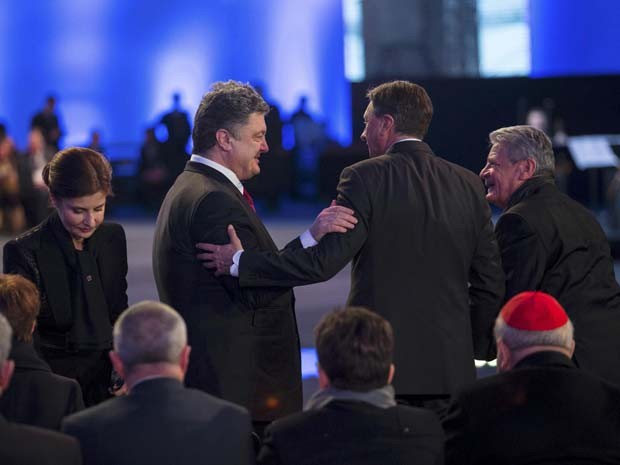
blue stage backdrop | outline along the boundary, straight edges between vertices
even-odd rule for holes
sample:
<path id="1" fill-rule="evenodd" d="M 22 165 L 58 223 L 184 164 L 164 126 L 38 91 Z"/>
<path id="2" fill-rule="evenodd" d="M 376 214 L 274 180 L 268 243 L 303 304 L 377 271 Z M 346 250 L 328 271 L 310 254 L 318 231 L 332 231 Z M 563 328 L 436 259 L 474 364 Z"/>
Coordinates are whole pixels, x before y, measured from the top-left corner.
<path id="1" fill-rule="evenodd" d="M 529 0 L 529 18 L 531 38 L 531 77 L 548 77 L 576 75 L 620 74 L 620 0 Z"/>
<path id="2" fill-rule="evenodd" d="M 183 105 L 192 116 L 203 94 L 214 81 L 231 79 L 263 83 L 268 99 L 279 104 L 284 116 L 290 115 L 301 95 L 307 95 L 310 110 L 326 123 L 330 134 L 345 145 L 351 141 L 350 90 L 344 75 L 342 4 L 336 0 L 306 0 L 302 2 L 286 0 L 177 0 L 173 2 L 158 0 L 3 0 L 0 7 L 0 120 L 6 123 L 20 147 L 24 146 L 30 118 L 42 106 L 47 93 L 54 93 L 58 98 L 58 109 L 66 135 L 62 145 L 84 144 L 92 128 L 101 129 L 105 141 L 119 143 L 110 155 L 128 150 L 141 140 L 144 129 L 158 120 L 159 116 L 171 106 L 171 93 L 181 92 Z"/>

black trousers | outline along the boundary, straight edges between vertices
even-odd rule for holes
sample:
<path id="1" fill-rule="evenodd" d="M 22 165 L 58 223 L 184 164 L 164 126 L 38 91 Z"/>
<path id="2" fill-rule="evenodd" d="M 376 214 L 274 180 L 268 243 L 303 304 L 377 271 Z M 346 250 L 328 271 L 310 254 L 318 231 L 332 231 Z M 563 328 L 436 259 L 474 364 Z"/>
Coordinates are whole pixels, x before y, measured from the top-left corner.
<path id="1" fill-rule="evenodd" d="M 76 379 L 81 386 L 84 402 L 87 407 L 95 405 L 111 397 L 109 390 L 112 367 L 108 355 L 108 351 L 86 351 L 68 352 L 64 350 L 46 347 L 38 347 L 38 350 L 43 359 L 49 364 L 54 373 L 71 378 Z"/>

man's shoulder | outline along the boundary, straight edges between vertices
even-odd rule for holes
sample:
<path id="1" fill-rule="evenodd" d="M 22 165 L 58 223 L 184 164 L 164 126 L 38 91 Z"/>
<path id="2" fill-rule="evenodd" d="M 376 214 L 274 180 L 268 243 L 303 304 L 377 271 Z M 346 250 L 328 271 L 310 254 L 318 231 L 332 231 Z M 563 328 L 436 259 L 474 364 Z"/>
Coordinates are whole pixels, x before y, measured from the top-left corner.
<path id="1" fill-rule="evenodd" d="M 68 435 L 42 428 L 14 423 L 4 422 L 0 429 L 0 434 L 3 438 L 0 442 L 0 459 L 4 458 L 11 457 L 14 452 L 20 451 L 19 455 L 23 461 L 24 457 L 34 460 L 34 457 L 40 457 L 43 461 L 38 463 L 79 463 L 80 452 L 79 445 L 76 439 Z M 68 461 L 55 460 L 61 457 Z M 9 460 L 7 463 L 14 463 Z"/>
<path id="2" fill-rule="evenodd" d="M 311 429 L 323 425 L 343 425 L 347 423 L 359 426 L 365 422 L 371 423 L 379 427 L 378 421 L 382 420 L 393 421 L 405 428 L 413 427 L 417 431 L 425 431 L 441 434 L 441 427 L 438 417 L 430 410 L 401 405 L 385 408 L 376 407 L 365 402 L 337 400 L 329 403 L 322 408 L 300 412 L 275 421 L 268 427 L 273 433 L 283 432 L 302 431 L 307 428 Z"/>

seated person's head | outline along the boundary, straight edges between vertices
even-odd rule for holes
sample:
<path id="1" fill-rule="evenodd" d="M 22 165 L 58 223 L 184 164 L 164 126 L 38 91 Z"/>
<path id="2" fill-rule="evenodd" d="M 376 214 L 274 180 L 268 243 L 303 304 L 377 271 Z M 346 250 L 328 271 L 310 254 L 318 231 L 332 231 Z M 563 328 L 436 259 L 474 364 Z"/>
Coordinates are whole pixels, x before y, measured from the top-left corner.
<path id="1" fill-rule="evenodd" d="M 14 362 L 8 358 L 11 350 L 12 332 L 11 326 L 5 317 L 0 314 L 0 395 L 8 387 L 14 368 Z"/>
<path id="2" fill-rule="evenodd" d="M 34 283 L 19 275 L 0 274 L 0 313 L 4 315 L 13 329 L 13 334 L 17 341 L 31 342 L 36 320 L 40 307 L 40 300 L 38 290 Z"/>
<path id="3" fill-rule="evenodd" d="M 113 329 L 114 349 L 110 356 L 114 367 L 125 380 L 130 389 L 134 383 L 147 376 L 159 376 L 170 377 L 182 380 L 187 369 L 190 349 L 187 343 L 187 332 L 185 323 L 180 315 L 168 305 L 153 301 L 144 301 L 131 306 L 121 314 Z"/>
<path id="4" fill-rule="evenodd" d="M 527 356 L 537 352 L 546 351 L 554 351 L 562 353 L 570 358 L 574 351 L 573 326 L 566 313 L 557 300 L 550 295 L 543 292 L 526 291 L 516 295 L 505 304 L 496 320 L 494 332 L 498 350 L 498 369 L 503 372 L 511 369 L 521 360 Z"/>
<path id="5" fill-rule="evenodd" d="M 393 353 L 393 332 L 390 324 L 380 316 L 366 309 L 358 307 L 349 307 L 326 314 L 315 329 L 315 339 L 319 368 L 319 382 L 321 389 L 330 386 L 341 390 L 368 391 L 383 387 L 391 382 L 394 372 L 392 361 Z"/>

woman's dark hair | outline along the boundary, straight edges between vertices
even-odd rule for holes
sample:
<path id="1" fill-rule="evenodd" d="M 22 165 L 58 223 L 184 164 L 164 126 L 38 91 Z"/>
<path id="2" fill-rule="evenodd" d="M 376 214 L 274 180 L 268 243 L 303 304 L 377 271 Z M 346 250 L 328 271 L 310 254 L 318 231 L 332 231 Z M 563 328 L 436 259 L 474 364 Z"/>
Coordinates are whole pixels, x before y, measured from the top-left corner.
<path id="1" fill-rule="evenodd" d="M 104 156 L 90 148 L 72 147 L 59 151 L 45 166 L 42 174 L 43 180 L 49 189 L 51 195 L 56 198 L 75 198 L 103 192 L 107 195 L 112 195 L 112 169 L 110 164 Z"/>

